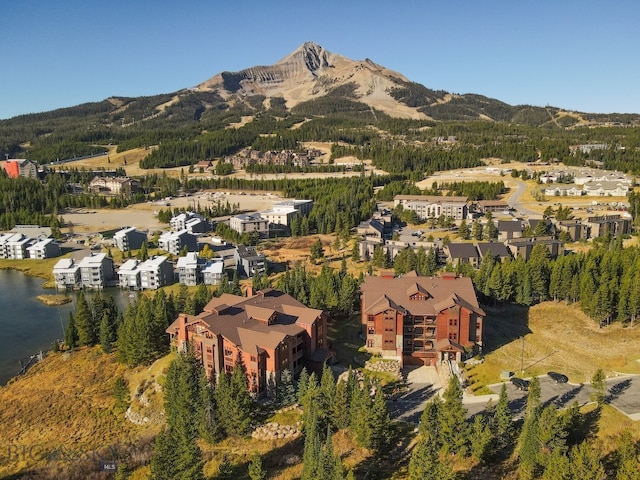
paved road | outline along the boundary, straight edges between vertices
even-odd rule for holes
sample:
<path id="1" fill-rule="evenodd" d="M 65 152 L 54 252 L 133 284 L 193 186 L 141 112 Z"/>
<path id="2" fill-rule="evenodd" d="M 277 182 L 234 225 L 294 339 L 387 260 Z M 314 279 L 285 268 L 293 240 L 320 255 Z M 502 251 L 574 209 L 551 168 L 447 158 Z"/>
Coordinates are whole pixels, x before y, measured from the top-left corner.
<path id="1" fill-rule="evenodd" d="M 539 213 L 529 209 L 523 206 L 523 204 L 519 201 L 522 195 L 525 191 L 527 187 L 526 183 L 521 180 L 514 180 L 518 184 L 515 191 L 509 196 L 508 203 L 510 207 L 516 209 L 520 213 L 528 215 L 540 215 Z"/>
<path id="2" fill-rule="evenodd" d="M 441 382 L 434 367 L 420 367 L 406 371 L 408 388 L 407 392 L 396 400 L 388 402 L 389 410 L 392 418 L 417 424 L 426 402 L 442 391 Z M 640 419 L 640 375 L 622 375 L 607 380 L 607 393 L 606 402 L 610 404 L 636 422 Z M 541 400 L 544 405 L 555 403 L 558 408 L 566 408 L 572 405 L 575 400 L 580 406 L 589 402 L 592 391 L 590 384 L 557 384 L 547 375 L 539 377 L 541 389 Z M 489 400 L 496 404 L 502 383 L 488 386 L 496 394 L 481 396 L 464 395 L 463 403 L 468 412 L 468 416 L 472 416 L 484 410 Z M 516 389 L 509 381 L 506 385 L 510 408 L 516 418 L 523 415 L 526 406 L 527 392 Z"/>

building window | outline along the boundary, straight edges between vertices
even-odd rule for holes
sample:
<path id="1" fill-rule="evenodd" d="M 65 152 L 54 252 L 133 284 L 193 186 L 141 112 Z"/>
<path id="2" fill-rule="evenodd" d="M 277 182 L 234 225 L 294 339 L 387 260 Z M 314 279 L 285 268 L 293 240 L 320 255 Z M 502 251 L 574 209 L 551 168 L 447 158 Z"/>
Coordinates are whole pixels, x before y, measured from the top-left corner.
<path id="1" fill-rule="evenodd" d="M 229 348 L 225 348 L 224 350 L 224 354 L 226 357 L 230 357 L 232 356 L 232 352 Z"/>
<path id="2" fill-rule="evenodd" d="M 367 347 L 371 348 L 372 346 L 373 348 L 374 344 L 373 340 L 367 340 Z"/>
<path id="3" fill-rule="evenodd" d="M 256 362 L 257 361 L 257 357 L 255 355 L 251 355 L 250 357 L 250 361 L 252 362 Z"/>
<path id="4" fill-rule="evenodd" d="M 454 326 L 454 327 L 458 325 L 458 321 L 457 318 L 450 318 L 449 321 L 449 326 Z"/>
<path id="5" fill-rule="evenodd" d="M 452 341 L 457 341 L 457 334 L 452 332 L 453 333 L 449 333 L 449 340 Z"/>
<path id="6" fill-rule="evenodd" d="M 367 333 L 368 335 L 372 335 L 375 334 L 375 329 L 372 327 L 368 327 L 367 329 Z"/>
<path id="7" fill-rule="evenodd" d="M 368 320 L 369 322 L 373 322 L 375 318 L 374 315 L 368 315 Z"/>

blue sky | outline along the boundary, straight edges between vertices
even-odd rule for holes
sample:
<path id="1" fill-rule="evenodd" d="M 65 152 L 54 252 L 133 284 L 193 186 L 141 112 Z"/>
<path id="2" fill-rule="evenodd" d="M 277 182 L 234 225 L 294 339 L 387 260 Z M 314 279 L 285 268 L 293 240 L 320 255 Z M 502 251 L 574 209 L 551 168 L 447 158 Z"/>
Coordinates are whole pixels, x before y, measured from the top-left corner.
<path id="1" fill-rule="evenodd" d="M 355 60 L 370 59 L 432 89 L 485 95 L 513 104 L 550 105 L 586 112 L 617 112 L 640 113 L 640 4 L 637 0 L 607 2 L 590 0 L 482 1 L 475 0 L 425 1 L 296 0 L 120 1 L 68 0 L 57 2 L 46 0 L 0 0 L 0 119 L 26 113 L 46 111 L 117 96 L 137 96 L 167 93 L 195 85 L 222 71 L 234 71 L 256 65 L 271 65 L 310 39 L 330 51 Z"/>

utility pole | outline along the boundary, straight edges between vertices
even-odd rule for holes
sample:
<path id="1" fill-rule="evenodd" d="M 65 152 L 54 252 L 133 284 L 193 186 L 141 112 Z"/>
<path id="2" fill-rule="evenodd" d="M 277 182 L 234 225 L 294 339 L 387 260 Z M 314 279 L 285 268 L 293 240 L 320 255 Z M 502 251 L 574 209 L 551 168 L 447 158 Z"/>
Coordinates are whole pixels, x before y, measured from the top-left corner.
<path id="1" fill-rule="evenodd" d="M 521 374 L 525 373 L 524 372 L 524 352 L 525 338 L 526 337 L 522 336 L 522 341 L 521 360 Z"/>

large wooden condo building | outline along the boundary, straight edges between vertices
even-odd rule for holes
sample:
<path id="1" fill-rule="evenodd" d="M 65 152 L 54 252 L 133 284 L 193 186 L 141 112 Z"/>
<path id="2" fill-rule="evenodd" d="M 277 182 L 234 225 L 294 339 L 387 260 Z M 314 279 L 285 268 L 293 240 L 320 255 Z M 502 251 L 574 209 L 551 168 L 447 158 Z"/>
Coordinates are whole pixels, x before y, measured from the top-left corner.
<path id="1" fill-rule="evenodd" d="M 196 356 L 202 363 L 209 378 L 214 382 L 221 373 L 231 373 L 237 361 L 241 361 L 246 369 L 250 391 L 256 395 L 266 394 L 269 382 L 278 380 L 280 372 L 288 368 L 295 376 L 305 367 L 314 371 L 319 370 L 330 355 L 327 345 L 327 316 L 323 311 L 309 308 L 284 292 L 268 288 L 253 294 L 250 288 L 247 297 L 225 294 L 210 301 L 199 315 L 180 314 L 167 330 L 175 346 L 182 351 L 190 343 Z"/>
<path id="2" fill-rule="evenodd" d="M 484 311 L 479 307 L 471 278 L 459 277 L 452 273 L 443 273 L 441 277 L 418 276 L 414 271 L 401 277 L 394 277 L 392 271 L 378 276 L 367 276 L 361 287 L 361 321 L 366 331 L 366 348 L 371 353 L 397 359 L 403 364 L 434 365 L 445 360 L 462 360 L 469 354 L 474 353 L 482 347 Z"/>
<path id="3" fill-rule="evenodd" d="M 394 208 L 401 204 L 405 210 L 413 210 L 420 219 L 437 218 L 442 215 L 458 220 L 466 219 L 468 212 L 467 197 L 410 195 L 396 195 L 394 198 Z"/>

